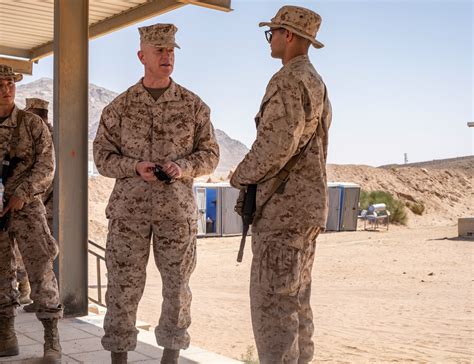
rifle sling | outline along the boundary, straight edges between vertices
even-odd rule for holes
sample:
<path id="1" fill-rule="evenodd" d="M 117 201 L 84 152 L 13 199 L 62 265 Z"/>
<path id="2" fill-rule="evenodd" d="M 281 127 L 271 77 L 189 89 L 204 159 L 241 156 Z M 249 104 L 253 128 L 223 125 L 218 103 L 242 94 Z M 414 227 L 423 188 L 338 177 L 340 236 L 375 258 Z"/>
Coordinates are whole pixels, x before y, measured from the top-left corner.
<path id="1" fill-rule="evenodd" d="M 308 147 L 320 129 L 320 126 L 322 122 L 322 115 L 327 94 L 326 86 L 324 85 L 323 107 L 322 107 L 317 126 L 315 130 L 306 144 L 298 154 L 293 156 L 284 166 L 274 178 L 276 179 L 269 192 L 267 197 L 263 203 L 260 207 L 255 213 L 253 221 L 259 218 L 262 211 L 265 206 L 269 201 L 274 194 L 282 187 L 285 185 L 289 177 L 290 173 L 293 168 L 300 160 L 306 151 Z"/>

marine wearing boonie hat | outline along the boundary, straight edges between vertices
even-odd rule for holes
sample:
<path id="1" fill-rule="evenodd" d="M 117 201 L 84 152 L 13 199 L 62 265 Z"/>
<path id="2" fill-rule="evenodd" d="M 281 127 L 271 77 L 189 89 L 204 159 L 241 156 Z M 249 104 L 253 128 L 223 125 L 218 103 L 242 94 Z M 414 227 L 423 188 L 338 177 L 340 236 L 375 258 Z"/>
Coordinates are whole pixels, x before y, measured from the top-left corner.
<path id="1" fill-rule="evenodd" d="M 178 29 L 175 25 L 171 24 L 154 24 L 156 25 L 147 26 L 138 28 L 140 35 L 140 42 L 161 48 L 171 47 L 175 47 L 180 49 L 179 45 L 175 41 L 175 35 Z"/>
<path id="2" fill-rule="evenodd" d="M 319 30 L 322 20 L 320 15 L 306 8 L 294 6 L 283 6 L 271 20 L 270 22 L 260 22 L 259 27 L 268 26 L 271 28 L 284 28 L 310 41 L 315 48 L 321 48 L 325 46 L 316 39 L 316 35 Z"/>
<path id="3" fill-rule="evenodd" d="M 0 64 L 0 79 L 11 79 L 15 82 L 18 82 L 22 80 L 23 79 L 23 75 L 22 74 L 14 73 L 13 68 L 9 66 L 4 64 Z"/>
<path id="4" fill-rule="evenodd" d="M 26 103 L 25 110 L 27 111 L 33 109 L 41 109 L 48 110 L 49 102 L 45 100 L 38 98 L 26 98 Z"/>

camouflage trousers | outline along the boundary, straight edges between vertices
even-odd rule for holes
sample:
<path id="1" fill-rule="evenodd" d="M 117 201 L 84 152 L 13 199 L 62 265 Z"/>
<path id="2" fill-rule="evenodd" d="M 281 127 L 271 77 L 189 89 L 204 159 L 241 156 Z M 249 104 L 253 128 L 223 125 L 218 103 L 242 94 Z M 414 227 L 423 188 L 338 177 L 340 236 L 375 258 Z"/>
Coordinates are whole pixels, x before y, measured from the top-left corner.
<path id="1" fill-rule="evenodd" d="M 16 278 L 19 283 L 29 278 L 28 277 L 27 272 L 20 252 L 18 248 L 18 245 L 15 240 L 14 245 L 14 251 L 16 266 Z M 46 214 L 47 223 L 51 234 L 52 232 L 53 226 L 53 201 L 52 196 L 50 197 L 45 204 Z"/>
<path id="2" fill-rule="evenodd" d="M 46 212 L 46 218 L 49 229 L 52 234 L 53 230 L 53 193 L 51 190 L 50 194 L 44 203 L 45 208 Z"/>
<path id="3" fill-rule="evenodd" d="M 58 247 L 48 228 L 45 215 L 45 209 L 41 201 L 37 200 L 27 205 L 21 210 L 11 214 L 8 231 L 0 231 L 0 316 L 12 317 L 16 315 L 15 309 L 18 305 L 18 294 L 16 286 L 15 240 L 23 260 L 31 286 L 31 299 L 38 304 L 38 310 L 36 314 L 39 319 L 61 318 L 63 313 L 59 300 L 59 292 L 56 278 L 53 271 L 53 262 L 58 253 Z"/>
<path id="4" fill-rule="evenodd" d="M 312 338 L 314 331 L 312 310 L 310 306 L 311 284 L 311 273 L 315 255 L 316 239 L 319 233 L 320 228 L 311 228 L 304 231 L 273 231 L 252 233 L 252 245 L 253 257 L 251 269 L 250 290 L 252 325 L 258 353 L 261 364 L 299 364 L 308 363 L 312 360 L 314 352 L 314 345 Z"/>
<path id="5" fill-rule="evenodd" d="M 110 219 L 105 258 L 108 274 L 108 282 L 106 296 L 107 311 L 104 322 L 105 336 L 101 339 L 104 349 L 115 352 L 133 351 L 136 347 L 138 330 L 135 328 L 137 308 L 145 287 L 146 269 L 150 251 L 150 239 L 152 239 L 154 258 L 162 279 L 162 289 L 163 299 L 159 323 L 155 330 L 155 334 L 158 345 L 173 349 L 186 349 L 190 343 L 190 337 L 187 330 L 191 323 L 190 309 L 192 297 L 188 282 L 196 264 L 196 241 L 197 227 L 195 221 L 161 221 L 157 222 Z"/>
<path id="6" fill-rule="evenodd" d="M 14 245 L 14 254 L 16 269 L 16 278 L 18 282 L 21 282 L 27 279 L 28 279 L 28 277 L 26 269 L 20 252 L 16 241 L 15 239 L 13 243 Z"/>

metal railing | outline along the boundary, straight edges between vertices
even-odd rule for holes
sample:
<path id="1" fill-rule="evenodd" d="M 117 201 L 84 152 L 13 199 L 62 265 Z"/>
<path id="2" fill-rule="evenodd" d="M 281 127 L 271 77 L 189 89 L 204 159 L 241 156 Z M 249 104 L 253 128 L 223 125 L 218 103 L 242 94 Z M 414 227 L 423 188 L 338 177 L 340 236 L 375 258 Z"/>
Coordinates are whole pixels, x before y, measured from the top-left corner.
<path id="1" fill-rule="evenodd" d="M 102 285 L 101 266 L 100 262 L 101 260 L 105 262 L 105 249 L 93 241 L 89 239 L 88 244 L 103 253 L 103 256 L 97 253 L 89 248 L 88 253 L 95 257 L 96 261 L 97 279 L 97 300 L 89 295 L 88 298 L 91 302 L 103 307 L 106 307 L 106 303 L 102 301 Z"/>

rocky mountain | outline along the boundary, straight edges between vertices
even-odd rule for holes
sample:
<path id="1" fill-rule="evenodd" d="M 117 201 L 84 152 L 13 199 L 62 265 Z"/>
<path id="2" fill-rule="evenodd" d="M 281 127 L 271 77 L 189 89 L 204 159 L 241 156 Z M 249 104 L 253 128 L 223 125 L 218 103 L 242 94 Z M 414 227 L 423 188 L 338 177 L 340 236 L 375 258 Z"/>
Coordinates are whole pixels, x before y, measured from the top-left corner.
<path id="1" fill-rule="evenodd" d="M 23 108 L 25 105 L 25 98 L 34 97 L 40 98 L 46 100 L 50 102 L 49 110 L 49 114 L 52 115 L 53 111 L 52 103 L 53 101 L 53 80 L 49 78 L 42 78 L 40 79 L 23 85 L 17 86 L 16 95 L 16 102 L 19 107 Z"/>
<path id="2" fill-rule="evenodd" d="M 247 147 L 243 143 L 231 138 L 222 130 L 216 129 L 216 135 L 221 151 L 221 158 L 216 171 L 219 174 L 225 174 L 235 167 L 238 163 L 248 151 Z M 89 88 L 89 141 L 91 142 L 95 137 L 99 122 L 102 109 L 114 99 L 118 94 L 105 88 L 90 83 Z M 36 97 L 44 99 L 50 102 L 49 111 L 50 119 L 54 121 L 53 108 L 53 80 L 49 78 L 41 78 L 41 79 L 25 84 L 18 86 L 17 91 L 16 99 L 18 106 L 24 107 L 26 97 Z"/>
<path id="3" fill-rule="evenodd" d="M 94 140 L 101 114 L 103 108 L 113 100 L 118 94 L 102 87 L 90 83 L 89 88 L 89 140 Z M 50 119 L 54 121 L 53 106 L 53 80 L 49 78 L 41 78 L 41 79 L 22 85 L 18 86 L 16 98 L 17 103 L 20 107 L 24 107 L 25 103 L 25 98 L 30 97 L 36 97 L 41 98 L 50 102 L 49 111 Z"/>
<path id="4" fill-rule="evenodd" d="M 249 150 L 244 144 L 237 140 L 230 138 L 226 133 L 219 129 L 216 129 L 216 137 L 219 144 L 221 157 L 218 166 L 216 170 L 217 173 L 226 173 L 234 169 L 247 153 Z"/>

